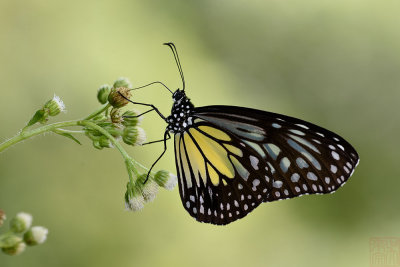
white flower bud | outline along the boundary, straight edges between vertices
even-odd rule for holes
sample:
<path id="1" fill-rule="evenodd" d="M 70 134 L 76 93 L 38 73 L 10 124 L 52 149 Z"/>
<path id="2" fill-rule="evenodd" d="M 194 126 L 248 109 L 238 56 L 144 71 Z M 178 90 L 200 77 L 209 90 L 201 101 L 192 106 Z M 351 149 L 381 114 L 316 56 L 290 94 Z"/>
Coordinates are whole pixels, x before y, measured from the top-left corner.
<path id="1" fill-rule="evenodd" d="M 138 211 L 144 208 L 144 205 L 145 201 L 140 189 L 128 182 L 127 186 L 127 190 L 125 194 L 125 206 L 126 210 L 137 211 Z"/>
<path id="2" fill-rule="evenodd" d="M 20 233 L 24 232 L 28 229 L 29 229 L 32 223 L 32 217 L 30 214 L 23 212 L 19 212 L 10 222 L 10 228 L 12 232 L 16 233 Z"/>
<path id="3" fill-rule="evenodd" d="M 147 179 L 147 173 L 139 176 L 136 182 L 136 184 L 140 189 L 141 187 L 143 197 L 146 202 L 152 202 L 155 198 L 158 192 L 158 187 L 157 183 L 153 181 L 150 177 Z"/>
<path id="4" fill-rule="evenodd" d="M 22 239 L 18 237 L 19 241 L 14 244 L 13 246 L 7 247 L 3 247 L 2 250 L 5 254 L 12 255 L 18 255 L 22 253 L 25 250 L 26 246 L 26 245 L 23 241 L 22 243 Z"/>
<path id="5" fill-rule="evenodd" d="M 40 226 L 35 226 L 30 229 L 24 235 L 24 240 L 26 244 L 31 246 L 44 243 L 47 237 L 48 231 L 48 229 L 44 227 Z"/>
<path id="6" fill-rule="evenodd" d="M 62 100 L 56 95 L 54 95 L 53 99 L 49 100 L 44 106 L 44 108 L 48 110 L 48 114 L 51 116 L 55 116 L 59 114 L 60 112 L 64 112 L 66 111 L 65 106 Z"/>
<path id="7" fill-rule="evenodd" d="M 173 190 L 177 183 L 177 178 L 174 174 L 170 173 L 169 172 L 164 170 L 160 170 L 154 175 L 154 179 L 157 183 L 159 186 L 163 187 L 168 190 Z"/>
<path id="8" fill-rule="evenodd" d="M 115 82 L 114 81 L 113 88 L 125 87 L 128 88 L 132 88 L 132 85 L 129 79 L 124 77 L 122 77 L 118 78 Z"/>
<path id="9" fill-rule="evenodd" d="M 143 128 L 135 126 L 128 126 L 130 127 L 125 127 L 125 128 L 122 135 L 123 140 L 126 144 L 134 146 L 137 145 L 142 145 L 146 140 L 146 134 Z"/>

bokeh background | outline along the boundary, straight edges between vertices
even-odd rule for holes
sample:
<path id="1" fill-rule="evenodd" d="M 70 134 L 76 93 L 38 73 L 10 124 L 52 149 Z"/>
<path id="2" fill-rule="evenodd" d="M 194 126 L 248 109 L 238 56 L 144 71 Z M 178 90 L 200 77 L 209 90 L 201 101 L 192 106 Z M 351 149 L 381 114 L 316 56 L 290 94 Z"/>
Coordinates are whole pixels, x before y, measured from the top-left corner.
<path id="1" fill-rule="evenodd" d="M 0 207 L 11 217 L 21 210 L 34 214 L 34 223 L 51 229 L 45 245 L 31 248 L 17 258 L 0 254 L 0 266 L 243 266 L 368 266 L 370 261 L 369 241 L 371 237 L 400 237 L 399 107 L 400 93 L 400 2 L 396 0 L 375 1 L 347 0 L 327 1 L 315 0 L 225 1 L 121 1 L 17 1 L 1 0 L 0 5 L 0 136 L 2 140 L 12 136 L 25 124 L 35 110 L 56 93 L 67 105 L 68 112 L 55 120 L 66 120 L 82 117 L 97 108 L 96 91 L 99 86 L 122 76 L 129 77 L 136 87 L 158 79 L 174 89 L 181 85 L 172 55 L 162 42 L 173 41 L 178 47 L 187 83 L 187 92 L 197 106 L 216 104 L 237 105 L 262 109 L 302 118 L 336 132 L 353 144 L 360 154 L 361 162 L 350 181 L 334 195 L 312 196 L 262 205 L 246 218 L 222 227 L 198 223 L 189 216 L 181 205 L 177 188 L 171 192 L 161 190 L 154 202 L 146 205 L 143 211 L 136 213 L 125 211 L 123 198 L 127 177 L 123 162 L 116 150 L 97 151 L 83 135 L 81 146 L 55 135 L 41 136 L 17 145 L 0 154 Z M 156 85 L 136 92 L 135 99 L 156 104 L 164 114 L 170 114 L 171 95 Z M 128 150 L 142 164 L 150 165 L 162 150 L 162 143 Z M 146 116 L 143 125 L 150 140 L 161 139 L 165 124 L 154 114 Z M 175 172 L 172 148 L 156 167 Z"/>

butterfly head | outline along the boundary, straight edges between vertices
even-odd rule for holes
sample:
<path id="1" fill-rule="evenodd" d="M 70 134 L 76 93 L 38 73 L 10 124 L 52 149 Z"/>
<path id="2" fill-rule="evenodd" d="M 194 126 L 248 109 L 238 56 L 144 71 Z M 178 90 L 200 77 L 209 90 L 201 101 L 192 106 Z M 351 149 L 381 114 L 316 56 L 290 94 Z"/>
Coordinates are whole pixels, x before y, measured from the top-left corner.
<path id="1" fill-rule="evenodd" d="M 186 98 L 186 94 L 185 94 L 184 90 L 177 89 L 173 94 L 172 97 L 174 102 L 178 102 L 182 100 L 180 99 Z"/>

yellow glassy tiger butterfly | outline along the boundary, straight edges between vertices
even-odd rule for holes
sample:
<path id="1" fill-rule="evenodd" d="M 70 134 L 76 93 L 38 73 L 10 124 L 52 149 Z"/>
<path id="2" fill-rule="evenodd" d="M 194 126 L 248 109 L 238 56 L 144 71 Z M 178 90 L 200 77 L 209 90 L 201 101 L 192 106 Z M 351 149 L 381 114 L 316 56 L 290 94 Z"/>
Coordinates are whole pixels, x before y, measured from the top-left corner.
<path id="1" fill-rule="evenodd" d="M 148 143 L 164 142 L 164 151 L 151 167 L 151 169 L 166 151 L 166 140 L 170 138 L 170 133 L 174 134 L 175 159 L 181 200 L 185 209 L 198 221 L 220 225 L 228 224 L 245 216 L 262 203 L 291 198 L 303 195 L 332 193 L 345 184 L 359 162 L 358 154 L 350 144 L 335 133 L 308 122 L 284 115 L 248 108 L 233 106 L 215 106 L 195 107 L 185 93 L 185 81 L 177 51 L 174 43 L 165 43 L 173 52 L 184 87 L 173 92 L 161 82 L 153 82 L 162 84 L 172 93 L 173 103 L 171 115 L 165 118 L 154 105 L 129 101 L 133 103 L 149 106 L 154 110 L 165 120 L 168 125 L 164 134 L 164 139 Z"/>

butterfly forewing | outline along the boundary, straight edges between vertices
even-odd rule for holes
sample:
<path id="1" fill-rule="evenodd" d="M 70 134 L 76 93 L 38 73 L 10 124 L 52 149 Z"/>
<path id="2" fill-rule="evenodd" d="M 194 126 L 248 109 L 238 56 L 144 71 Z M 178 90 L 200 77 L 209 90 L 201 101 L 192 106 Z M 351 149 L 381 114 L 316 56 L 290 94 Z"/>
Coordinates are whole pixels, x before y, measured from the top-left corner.
<path id="1" fill-rule="evenodd" d="M 342 138 L 332 132 L 310 123 L 290 117 L 273 113 L 240 107 L 222 106 L 209 106 L 195 109 L 197 117 L 221 129 L 234 135 L 242 142 L 250 145 L 255 150 L 256 156 L 266 162 L 268 169 L 264 175 L 270 175 L 273 181 L 272 187 L 268 192 L 267 202 L 308 194 L 321 194 L 333 192 L 345 183 L 354 171 L 359 159 L 357 153 L 351 145 Z"/>

